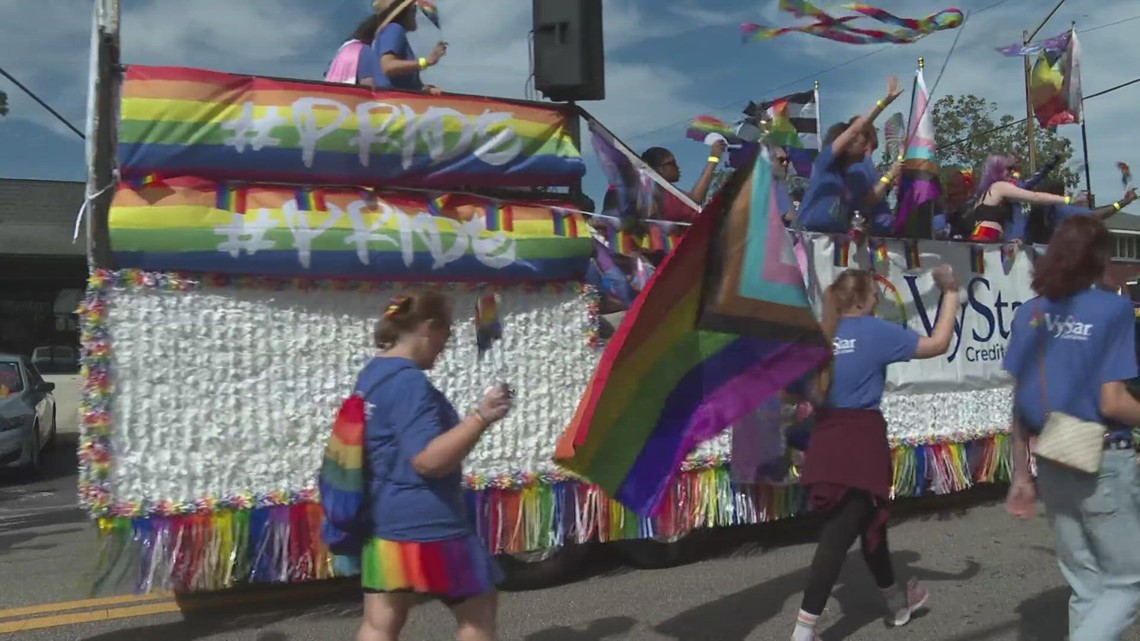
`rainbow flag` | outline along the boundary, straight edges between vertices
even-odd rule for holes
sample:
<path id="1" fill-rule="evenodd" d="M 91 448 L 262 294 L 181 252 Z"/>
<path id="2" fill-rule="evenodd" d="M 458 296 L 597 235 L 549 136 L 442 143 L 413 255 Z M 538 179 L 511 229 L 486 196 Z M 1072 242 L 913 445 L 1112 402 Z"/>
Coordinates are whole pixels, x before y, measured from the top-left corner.
<path id="1" fill-rule="evenodd" d="M 555 236 L 562 237 L 579 238 L 579 233 L 577 219 L 572 213 L 557 207 L 553 207 L 552 212 L 553 232 Z"/>
<path id="2" fill-rule="evenodd" d="M 295 195 L 295 200 L 298 210 L 302 211 L 317 212 L 326 211 L 327 207 L 321 190 L 306 188 L 301 188 L 296 190 Z"/>
<path id="3" fill-rule="evenodd" d="M 579 115 L 569 106 L 498 100 L 473 96 L 432 96 L 346 85 L 271 79 L 180 67 L 152 67 L 131 64 L 122 84 L 117 152 L 123 178 L 130 181 L 156 172 L 164 176 L 195 176 L 217 180 L 317 185 L 408 187 L 449 189 L 459 185 L 476 188 L 574 186 L 585 174 L 585 164 L 571 136 L 571 124 Z M 438 137 L 420 136 L 420 128 L 431 109 L 447 110 L 445 131 Z M 363 133 L 370 140 L 363 158 L 357 140 Z M 373 107 L 378 101 L 392 106 L 392 112 Z M 360 113 L 370 114 L 364 123 Z"/>
<path id="4" fill-rule="evenodd" d="M 904 242 L 906 266 L 906 270 L 914 270 L 921 269 L 921 262 L 919 244 L 918 240 L 908 240 Z"/>
<path id="5" fill-rule="evenodd" d="M 663 252 L 667 253 L 672 252 L 675 246 L 675 241 L 668 231 L 663 225 L 650 223 L 649 228 L 643 243 L 643 247 L 651 252 Z"/>
<path id="6" fill-rule="evenodd" d="M 687 138 L 700 142 L 703 142 L 708 134 L 714 133 L 722 136 L 731 141 L 737 139 L 736 131 L 733 127 L 721 120 L 712 116 L 706 115 L 698 115 L 690 123 L 686 133 Z"/>
<path id="7" fill-rule="evenodd" d="M 433 197 L 429 201 L 429 210 L 433 215 L 442 216 L 444 208 L 447 204 L 449 200 L 449 194 L 444 193 Z"/>
<path id="8" fill-rule="evenodd" d="M 833 252 L 833 265 L 836 267 L 847 267 L 849 264 L 850 240 L 846 235 L 842 236 L 836 235 L 832 237 L 834 245 Z"/>
<path id="9" fill-rule="evenodd" d="M 492 347 L 495 341 L 502 339 L 502 322 L 499 310 L 498 294 L 490 293 L 479 297 L 476 302 L 475 315 L 475 328 L 478 353 L 479 359 Z"/>
<path id="10" fill-rule="evenodd" d="M 1083 107 L 1080 74 L 1080 47 L 1074 28 L 1067 35 L 1061 37 L 1065 47 L 1060 51 L 1046 49 L 1041 51 L 1031 73 L 1030 94 L 1034 114 L 1042 128 L 1051 128 L 1061 125 L 1081 123 L 1083 118 Z"/>
<path id="11" fill-rule="evenodd" d="M 511 206 L 498 201 L 488 202 L 484 209 L 486 229 L 492 232 L 497 232 L 501 231 L 510 232 L 514 231 L 514 224 Z"/>
<path id="12" fill-rule="evenodd" d="M 985 248 L 977 245 L 971 245 L 970 250 L 970 254 L 971 268 L 974 273 L 981 275 L 985 275 Z"/>
<path id="13" fill-rule="evenodd" d="M 158 173 L 154 172 L 134 178 L 125 181 L 137 190 L 150 186 L 157 186 L 162 185 L 164 181 Z"/>
<path id="14" fill-rule="evenodd" d="M 508 205 L 510 229 L 491 233 L 463 223 L 484 216 L 486 197 L 452 194 L 442 215 L 432 215 L 428 196 L 410 192 L 372 192 L 356 188 L 318 190 L 323 208 L 307 210 L 303 216 L 294 215 L 298 194 L 294 187 L 240 183 L 222 183 L 191 177 L 168 178 L 163 189 L 140 193 L 123 183 L 112 201 L 109 224 L 115 260 L 121 268 L 204 273 L 247 274 L 270 277 L 349 278 L 372 280 L 514 283 L 583 279 L 593 251 L 592 238 L 554 235 L 554 207 L 561 207 L 564 225 L 584 229 L 584 222 L 565 200 L 539 204 L 515 203 Z M 476 242 L 493 234 L 503 239 L 510 252 L 490 253 L 502 244 Z M 301 197 L 312 207 L 312 193 Z"/>
<path id="15" fill-rule="evenodd" d="M 704 296 L 709 295 L 705 281 L 710 259 L 747 265 L 757 258 L 772 269 L 760 268 L 759 279 L 775 278 L 771 292 L 780 299 L 791 275 L 778 254 L 770 253 L 769 247 L 789 241 L 775 204 L 770 164 L 762 156 L 754 170 L 740 169 L 701 215 L 650 280 L 606 349 L 573 419 L 557 446 L 554 459 L 561 465 L 599 485 L 616 500 L 643 516 L 659 513 L 664 495 L 684 459 L 698 444 L 718 434 L 827 360 L 830 352 L 815 324 L 813 344 L 800 344 L 766 336 L 734 334 L 698 329 Z M 739 291 L 724 288 L 728 278 L 715 293 L 719 312 L 738 299 L 751 300 L 762 311 L 756 318 L 766 329 L 779 320 L 771 303 L 752 298 L 747 290 L 752 283 L 741 281 Z M 721 228 L 742 223 L 729 215 L 730 209 L 739 209 L 745 221 L 753 220 L 747 237 L 718 257 L 709 248 Z M 803 307 L 797 307 L 798 316 L 814 324 L 799 275 Z M 780 236 L 771 236 L 769 223 L 779 225 Z"/>
<path id="16" fill-rule="evenodd" d="M 441 24 L 438 9 L 435 4 L 435 3 L 430 0 L 417 0 L 417 4 L 424 17 L 428 19 L 438 30 L 441 30 Z"/>

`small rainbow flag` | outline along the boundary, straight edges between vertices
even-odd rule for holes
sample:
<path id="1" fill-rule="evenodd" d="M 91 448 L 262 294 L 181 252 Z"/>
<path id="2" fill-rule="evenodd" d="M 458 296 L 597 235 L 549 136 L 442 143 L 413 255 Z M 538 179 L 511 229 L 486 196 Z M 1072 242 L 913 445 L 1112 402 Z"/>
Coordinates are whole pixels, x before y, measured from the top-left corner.
<path id="1" fill-rule="evenodd" d="M 441 24 L 438 9 L 432 0 L 417 0 L 417 4 L 420 10 L 427 19 L 439 30 L 441 30 Z"/>
<path id="2" fill-rule="evenodd" d="M 299 210 L 304 211 L 326 211 L 326 205 L 323 194 L 320 190 L 305 188 L 296 189 L 295 198 L 296 204 Z"/>
<path id="3" fill-rule="evenodd" d="M 495 341 L 502 339 L 502 323 L 499 311 L 499 300 L 497 294 L 492 293 L 480 296 L 476 301 L 475 316 L 475 328 L 478 353 L 479 359 L 492 347 Z"/>
<path id="4" fill-rule="evenodd" d="M 640 249 L 641 245 L 636 236 L 631 232 L 623 229 L 619 229 L 616 225 L 609 226 L 608 242 L 610 250 L 619 254 L 627 256 L 632 255 Z"/>
<path id="5" fill-rule="evenodd" d="M 970 247 L 971 267 L 974 272 L 980 275 L 984 275 L 985 271 L 985 250 L 982 246 L 973 245 Z"/>
<path id="6" fill-rule="evenodd" d="M 885 241 L 872 239 L 869 243 L 869 248 L 873 264 L 877 265 L 889 262 L 889 253 Z"/>
<path id="7" fill-rule="evenodd" d="M 917 240 L 909 240 L 904 243 L 905 258 L 907 270 L 914 270 L 921 269 L 921 261 L 920 257 L 919 244 Z"/>
<path id="8" fill-rule="evenodd" d="M 1007 276 L 1011 271 L 1016 259 L 1017 245 L 1012 243 L 1002 244 L 1001 251 L 1001 260 L 1003 272 Z"/>
<path id="9" fill-rule="evenodd" d="M 513 217 L 511 213 L 510 206 L 497 201 L 487 203 L 484 207 L 486 230 L 494 232 L 501 231 L 510 232 L 514 232 L 513 221 Z"/>
<path id="10" fill-rule="evenodd" d="M 136 191 L 149 186 L 161 186 L 164 182 L 159 173 L 150 173 L 141 177 L 130 179 L 126 182 Z"/>
<path id="11" fill-rule="evenodd" d="M 736 137 L 735 131 L 730 125 L 719 119 L 709 115 L 697 115 L 690 123 L 686 133 L 687 137 L 693 140 L 703 142 L 708 134 L 713 133 L 718 134 L 726 138 L 731 139 Z"/>
<path id="12" fill-rule="evenodd" d="M 578 238 L 579 234 L 577 219 L 573 213 L 560 208 L 554 207 L 552 211 L 553 232 L 555 236 L 563 237 Z"/>
<path id="13" fill-rule="evenodd" d="M 847 267 L 849 264 L 849 251 L 850 241 L 847 236 L 835 236 L 833 239 L 834 244 L 833 265 L 837 267 Z"/>
<path id="14" fill-rule="evenodd" d="M 428 203 L 429 212 L 435 216 L 442 216 L 444 208 L 450 199 L 450 195 L 445 193 L 444 194 L 440 194 L 430 199 Z"/>
<path id="15" fill-rule="evenodd" d="M 662 252 L 669 253 L 673 251 L 675 244 L 674 239 L 662 225 L 651 223 L 643 245 L 644 248 L 651 252 Z"/>
<path id="16" fill-rule="evenodd" d="M 243 188 L 236 188 L 228 183 L 218 183 L 216 190 L 216 197 L 215 208 L 219 210 L 233 212 L 239 214 L 245 214 L 247 205 L 247 190 Z"/>

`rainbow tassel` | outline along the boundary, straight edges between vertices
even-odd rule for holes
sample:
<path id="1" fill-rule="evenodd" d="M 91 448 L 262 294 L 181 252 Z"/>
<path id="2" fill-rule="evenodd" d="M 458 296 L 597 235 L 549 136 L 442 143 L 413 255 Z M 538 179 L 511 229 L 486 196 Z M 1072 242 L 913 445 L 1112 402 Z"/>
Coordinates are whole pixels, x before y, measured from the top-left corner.
<path id="1" fill-rule="evenodd" d="M 326 205 L 322 191 L 306 188 L 302 188 L 295 191 L 295 200 L 298 210 L 314 212 L 326 210 Z"/>
<path id="2" fill-rule="evenodd" d="M 579 238 L 578 222 L 576 216 L 571 212 L 558 208 L 553 208 L 552 212 L 553 232 L 555 236 L 562 237 Z"/>
<path id="3" fill-rule="evenodd" d="M 908 270 L 916 270 L 921 269 L 921 261 L 920 257 L 919 244 L 917 240 L 909 240 L 904 243 L 905 250 L 906 268 Z"/>
<path id="4" fill-rule="evenodd" d="M 835 236 L 833 239 L 834 244 L 833 263 L 834 267 L 847 267 L 849 264 L 850 241 L 848 237 L 844 236 Z"/>
<path id="5" fill-rule="evenodd" d="M 244 188 L 236 188 L 228 183 L 218 183 L 216 190 L 216 197 L 215 208 L 219 210 L 232 212 L 239 214 L 245 214 L 247 206 L 247 190 Z"/>
<path id="6" fill-rule="evenodd" d="M 432 0 L 417 0 L 417 4 L 424 17 L 430 21 L 438 30 L 441 30 L 441 24 L 438 9 Z"/>
<path id="7" fill-rule="evenodd" d="M 975 274 L 985 275 L 985 252 L 984 248 L 973 244 L 970 248 L 971 267 Z"/>
<path id="8" fill-rule="evenodd" d="M 508 232 L 513 232 L 513 218 L 510 207 L 499 202 L 493 202 L 484 206 L 485 221 L 487 231 L 497 232 L 501 231 Z"/>

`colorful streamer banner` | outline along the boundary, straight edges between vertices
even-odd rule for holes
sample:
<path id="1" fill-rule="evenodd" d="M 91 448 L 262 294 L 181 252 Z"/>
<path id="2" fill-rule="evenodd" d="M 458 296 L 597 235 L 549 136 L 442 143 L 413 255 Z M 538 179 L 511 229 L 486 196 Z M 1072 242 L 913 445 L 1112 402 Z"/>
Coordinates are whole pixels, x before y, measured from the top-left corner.
<path id="1" fill-rule="evenodd" d="M 573 113 L 565 107 L 465 96 L 431 96 L 358 87 L 277 80 L 187 68 L 131 65 L 123 82 L 118 151 L 122 175 L 127 180 L 157 172 L 165 176 L 193 175 L 217 180 L 409 187 L 465 185 L 470 187 L 571 186 L 585 174 L 585 164 L 569 133 Z"/>
<path id="2" fill-rule="evenodd" d="M 375 194 L 345 189 L 298 190 L 286 187 L 247 185 L 240 187 L 193 178 L 170 179 L 161 187 L 134 188 L 121 184 L 112 205 L 110 216 L 111 239 L 117 263 L 121 268 L 292 277 L 352 278 L 373 280 L 510 282 L 574 280 L 584 277 L 592 251 L 592 243 L 581 215 L 569 212 L 566 203 L 509 204 L 473 196 L 449 194 L 441 208 L 426 195 L 394 193 Z"/>

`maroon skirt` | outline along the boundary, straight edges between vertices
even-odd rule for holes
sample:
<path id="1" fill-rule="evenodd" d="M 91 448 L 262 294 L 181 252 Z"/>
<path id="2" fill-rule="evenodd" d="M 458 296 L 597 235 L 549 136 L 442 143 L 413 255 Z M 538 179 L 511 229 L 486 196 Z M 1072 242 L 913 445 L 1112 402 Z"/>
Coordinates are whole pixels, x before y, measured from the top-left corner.
<path id="1" fill-rule="evenodd" d="M 817 421 L 807 450 L 800 482 L 809 488 L 809 496 L 812 509 L 819 512 L 827 512 L 839 506 L 851 489 L 868 493 L 877 507 L 876 516 L 869 524 L 866 533 L 868 546 L 873 550 L 880 543 L 882 527 L 888 521 L 892 471 L 892 466 L 886 421 L 879 410 L 823 408 L 817 412 Z"/>

